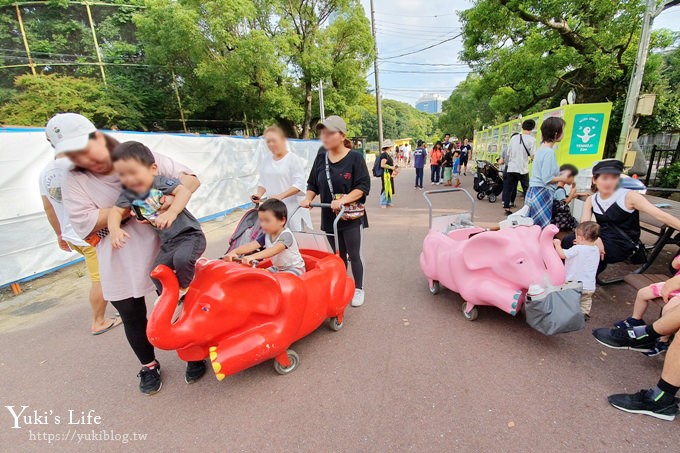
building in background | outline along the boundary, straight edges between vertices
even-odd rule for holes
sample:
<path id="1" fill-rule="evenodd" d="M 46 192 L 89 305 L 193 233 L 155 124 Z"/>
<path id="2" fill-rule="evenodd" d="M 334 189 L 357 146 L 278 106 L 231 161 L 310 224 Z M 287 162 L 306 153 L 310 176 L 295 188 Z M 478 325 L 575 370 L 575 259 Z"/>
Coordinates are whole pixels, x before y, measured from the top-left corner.
<path id="1" fill-rule="evenodd" d="M 440 95 L 434 94 L 425 94 L 418 100 L 416 104 L 416 108 L 420 111 L 432 114 L 441 113 L 442 111 L 442 102 L 446 99 Z"/>

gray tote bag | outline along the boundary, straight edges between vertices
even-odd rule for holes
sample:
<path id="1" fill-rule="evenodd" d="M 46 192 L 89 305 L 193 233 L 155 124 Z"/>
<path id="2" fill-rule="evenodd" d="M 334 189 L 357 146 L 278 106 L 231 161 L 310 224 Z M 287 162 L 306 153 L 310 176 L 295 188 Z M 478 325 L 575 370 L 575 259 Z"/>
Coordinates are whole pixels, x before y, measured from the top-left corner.
<path id="1" fill-rule="evenodd" d="M 585 326 L 585 320 L 580 308 L 580 300 L 582 289 L 581 283 L 569 283 L 562 286 L 547 289 L 545 293 L 538 296 L 528 296 L 525 305 L 526 322 L 534 329 L 546 335 L 552 335 L 582 330 Z"/>

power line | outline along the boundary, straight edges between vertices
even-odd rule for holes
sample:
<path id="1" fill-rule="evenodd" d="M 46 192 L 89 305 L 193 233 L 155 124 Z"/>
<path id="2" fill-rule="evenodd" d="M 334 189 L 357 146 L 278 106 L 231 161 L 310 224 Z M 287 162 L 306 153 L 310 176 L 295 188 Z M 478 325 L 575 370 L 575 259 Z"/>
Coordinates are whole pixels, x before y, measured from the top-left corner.
<path id="1" fill-rule="evenodd" d="M 390 73 L 416 74 L 468 74 L 472 70 L 450 71 L 434 71 L 412 70 L 392 70 L 386 69 L 381 72 Z"/>
<path id="2" fill-rule="evenodd" d="M 459 34 L 444 40 L 437 43 L 423 48 L 418 50 L 397 55 L 389 57 L 382 58 L 382 60 L 387 60 L 394 59 L 422 52 L 454 40 L 462 36 L 463 33 L 459 33 Z"/>
<path id="3" fill-rule="evenodd" d="M 468 63 L 453 63 L 449 64 L 441 63 L 416 63 L 406 62 L 386 61 L 382 61 L 382 59 L 378 59 L 381 63 L 388 64 L 396 64 L 412 66 L 421 66 L 444 67 L 455 67 L 468 66 Z"/>
<path id="4" fill-rule="evenodd" d="M 415 18 L 436 18 L 450 16 L 457 15 L 457 13 L 450 13 L 431 15 L 407 15 L 387 13 L 380 12 L 376 12 L 377 15 L 382 16 L 402 17 Z"/>

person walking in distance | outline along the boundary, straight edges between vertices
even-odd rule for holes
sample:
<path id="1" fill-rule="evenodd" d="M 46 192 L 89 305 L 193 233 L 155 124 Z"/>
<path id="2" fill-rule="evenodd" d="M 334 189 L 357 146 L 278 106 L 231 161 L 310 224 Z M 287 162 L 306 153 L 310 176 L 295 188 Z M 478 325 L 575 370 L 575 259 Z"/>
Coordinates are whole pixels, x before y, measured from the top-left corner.
<path id="1" fill-rule="evenodd" d="M 469 143 L 467 138 L 463 138 L 463 144 L 460 150 L 461 154 L 460 155 L 460 168 L 463 174 L 466 175 L 467 166 L 468 164 L 468 160 L 471 160 L 473 151 L 472 147 Z"/>
<path id="2" fill-rule="evenodd" d="M 440 173 L 441 169 L 440 165 L 443 157 L 442 143 L 437 141 L 431 152 L 430 158 L 431 174 L 431 181 L 432 185 L 440 185 Z"/>
<path id="3" fill-rule="evenodd" d="M 427 151 L 424 145 L 423 140 L 418 140 L 416 149 L 413 153 L 413 161 L 416 174 L 415 180 L 415 184 L 414 189 L 423 189 L 423 177 L 425 162 L 427 158 Z"/>
<path id="4" fill-rule="evenodd" d="M 505 213 L 509 215 L 512 213 L 511 208 L 514 207 L 517 194 L 517 184 L 521 184 L 525 196 L 529 187 L 529 163 L 535 154 L 536 150 L 536 139 L 532 136 L 532 132 L 536 124 L 534 120 L 529 119 L 522 123 L 522 132 L 511 137 L 509 144 L 505 161 L 506 175 L 503 188 L 503 198 Z"/>

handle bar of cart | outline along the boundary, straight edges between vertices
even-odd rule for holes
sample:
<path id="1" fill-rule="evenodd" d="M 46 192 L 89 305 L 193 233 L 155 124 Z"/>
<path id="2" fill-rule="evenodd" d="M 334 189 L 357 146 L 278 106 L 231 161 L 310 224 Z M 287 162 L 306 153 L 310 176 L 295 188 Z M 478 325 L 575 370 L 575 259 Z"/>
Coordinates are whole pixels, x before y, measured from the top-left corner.
<path id="1" fill-rule="evenodd" d="M 428 190 L 423 192 L 423 196 L 428 204 L 429 212 L 429 227 L 431 230 L 433 223 L 433 206 L 429 195 L 438 194 L 448 193 L 455 192 L 462 192 L 466 195 L 470 202 L 471 206 L 470 214 L 471 216 L 471 221 L 474 219 L 475 203 L 474 199 L 467 190 L 460 188 L 447 188 L 449 189 Z"/>
<path id="2" fill-rule="evenodd" d="M 336 253 L 339 253 L 339 245 L 338 224 L 345 212 L 345 206 L 343 205 L 340 210 L 337 214 L 335 219 L 333 223 L 333 227 L 335 248 Z M 309 208 L 331 208 L 331 203 L 311 203 Z"/>

